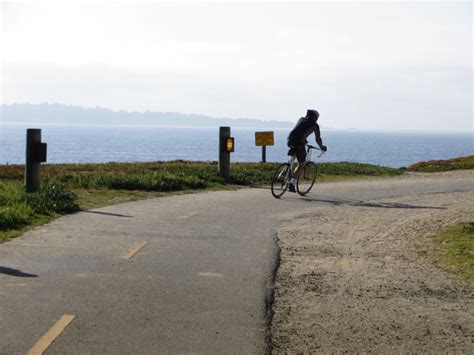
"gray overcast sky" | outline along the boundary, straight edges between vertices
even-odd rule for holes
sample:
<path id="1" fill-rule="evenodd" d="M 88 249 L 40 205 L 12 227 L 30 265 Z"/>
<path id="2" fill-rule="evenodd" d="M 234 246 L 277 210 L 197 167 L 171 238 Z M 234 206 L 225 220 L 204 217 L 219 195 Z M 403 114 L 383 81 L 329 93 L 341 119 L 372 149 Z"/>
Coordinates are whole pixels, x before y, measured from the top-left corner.
<path id="1" fill-rule="evenodd" d="M 472 58 L 472 2 L 410 2 L 373 1 L 369 2 L 187 3 L 136 2 L 132 3 L 61 1 L 37 1 L 32 4 L 1 1 L 2 102 L 58 103 L 141 111 L 168 111 L 230 117 L 245 117 L 294 121 L 310 107 L 320 110 L 322 125 L 339 128 L 418 130 L 452 130 L 473 131 Z"/>

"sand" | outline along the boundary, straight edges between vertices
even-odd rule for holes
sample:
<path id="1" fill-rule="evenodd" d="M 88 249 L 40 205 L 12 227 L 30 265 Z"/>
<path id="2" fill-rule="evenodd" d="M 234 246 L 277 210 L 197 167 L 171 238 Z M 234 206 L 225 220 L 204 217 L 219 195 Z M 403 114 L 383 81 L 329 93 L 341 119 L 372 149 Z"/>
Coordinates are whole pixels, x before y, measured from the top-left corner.
<path id="1" fill-rule="evenodd" d="M 456 192 L 452 193 L 430 194 L 384 199 L 353 205 L 343 205 L 329 208 L 314 215 L 296 219 L 280 228 L 278 232 L 278 242 L 281 249 L 281 263 L 276 276 L 271 339 L 274 353 L 332 353 L 337 352 L 356 353 L 443 352 L 474 353 L 474 286 L 463 281 L 440 264 L 431 252 L 435 246 L 431 237 L 441 229 L 458 222 L 474 221 L 474 192 Z M 471 171 L 446 174 L 467 174 L 474 177 Z M 424 178 L 422 173 L 415 178 Z"/>

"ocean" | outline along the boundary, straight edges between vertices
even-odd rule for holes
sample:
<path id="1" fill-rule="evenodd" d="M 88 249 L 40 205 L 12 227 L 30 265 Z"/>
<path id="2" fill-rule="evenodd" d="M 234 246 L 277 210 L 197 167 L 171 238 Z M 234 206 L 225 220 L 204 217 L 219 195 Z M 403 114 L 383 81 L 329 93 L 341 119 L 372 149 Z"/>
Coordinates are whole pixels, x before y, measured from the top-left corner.
<path id="1" fill-rule="evenodd" d="M 42 128 L 42 140 L 48 144 L 48 163 L 86 163 L 166 161 L 173 160 L 214 161 L 218 160 L 218 127 L 170 127 L 121 125 L 117 126 L 103 125 L 69 125 L 47 124 L 41 125 L 0 123 L 0 164 L 24 164 L 25 158 L 26 128 Z M 333 162 L 341 161 L 367 163 L 397 168 L 405 167 L 416 162 L 437 159 L 446 159 L 474 154 L 474 142 L 472 133 L 399 133 L 326 130 L 321 128 L 323 143 L 328 147 L 328 151 L 320 161 Z M 235 139 L 235 151 L 231 156 L 231 162 L 259 162 L 261 158 L 261 147 L 255 146 L 255 132 L 263 129 L 241 128 L 231 128 L 231 134 Z M 275 145 L 267 147 L 267 162 L 286 162 L 286 137 L 290 129 L 275 129 Z M 309 142 L 314 144 L 314 136 L 310 136 Z"/>

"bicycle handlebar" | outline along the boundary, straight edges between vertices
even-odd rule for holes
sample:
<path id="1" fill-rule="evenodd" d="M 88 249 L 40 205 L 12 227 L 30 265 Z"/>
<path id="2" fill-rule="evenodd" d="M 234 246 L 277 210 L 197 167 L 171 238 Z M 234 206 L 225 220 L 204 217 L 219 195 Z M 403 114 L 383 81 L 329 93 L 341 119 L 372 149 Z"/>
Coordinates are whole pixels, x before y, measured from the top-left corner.
<path id="1" fill-rule="evenodd" d="M 321 152 L 318 157 L 321 157 L 324 153 L 325 155 L 325 151 L 324 151 L 321 149 L 317 147 L 307 144 L 305 145 L 308 147 L 307 152 L 308 150 L 308 154 L 311 149 L 319 150 Z"/>

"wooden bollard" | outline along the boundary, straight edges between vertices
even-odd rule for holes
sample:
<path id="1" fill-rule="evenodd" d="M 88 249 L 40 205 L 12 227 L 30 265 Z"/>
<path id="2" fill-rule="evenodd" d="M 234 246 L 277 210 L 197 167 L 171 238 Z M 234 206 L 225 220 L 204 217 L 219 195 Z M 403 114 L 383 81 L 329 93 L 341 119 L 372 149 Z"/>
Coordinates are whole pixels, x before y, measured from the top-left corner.
<path id="1" fill-rule="evenodd" d="M 227 149 L 227 139 L 230 138 L 230 127 L 219 127 L 219 161 L 218 165 L 219 171 L 220 176 L 227 180 L 229 179 L 230 173 L 230 153 Z"/>
<path id="2" fill-rule="evenodd" d="M 25 176 L 25 188 L 26 192 L 38 192 L 40 188 L 40 163 L 46 161 L 46 143 L 41 143 L 41 129 L 27 129 L 26 146 L 26 153 Z"/>

